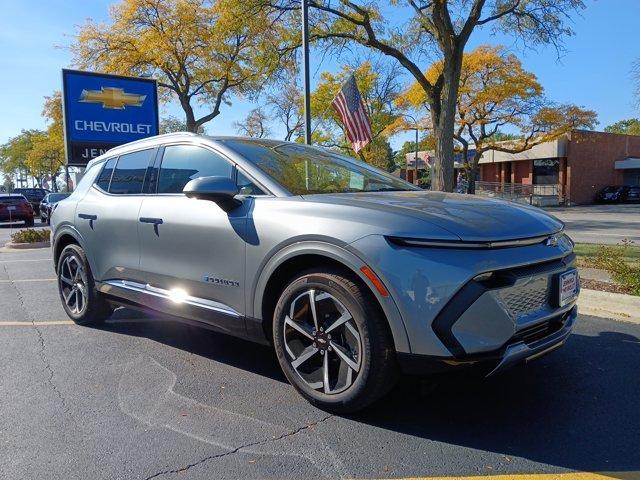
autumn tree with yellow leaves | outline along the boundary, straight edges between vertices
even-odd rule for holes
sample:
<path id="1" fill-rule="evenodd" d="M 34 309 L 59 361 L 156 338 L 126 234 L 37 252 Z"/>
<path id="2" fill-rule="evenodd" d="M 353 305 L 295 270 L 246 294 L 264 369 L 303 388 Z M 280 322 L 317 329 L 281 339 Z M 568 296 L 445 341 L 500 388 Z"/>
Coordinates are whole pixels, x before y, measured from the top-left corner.
<path id="1" fill-rule="evenodd" d="M 436 161 L 433 181 L 434 189 L 452 191 L 454 183 L 453 173 L 455 109 L 463 57 L 466 47 L 473 33 L 481 29 L 511 36 L 517 43 L 527 45 L 551 45 L 561 52 L 563 38 L 573 33 L 570 27 L 570 16 L 586 6 L 583 0 L 394 0 L 381 1 L 360 0 L 309 0 L 311 33 L 312 40 L 323 42 L 323 48 L 334 46 L 338 49 L 363 47 L 381 54 L 394 61 L 419 84 L 429 109 L 432 130 L 435 141 Z M 262 4 L 266 9 L 276 8 L 283 12 L 299 13 L 301 1 L 297 0 L 243 0 L 246 5 Z M 425 75 L 424 62 L 434 58 L 442 59 L 443 66 L 437 78 L 430 80 Z"/>
<path id="2" fill-rule="evenodd" d="M 110 22 L 105 24 L 88 21 L 79 30 L 71 49 L 74 54 L 74 63 L 81 68 L 116 74 L 153 77 L 158 79 L 162 100 L 177 100 L 184 111 L 187 130 L 195 132 L 203 125 L 219 115 L 224 105 L 230 105 L 233 97 L 253 96 L 283 64 L 281 44 L 291 31 L 285 21 L 263 10 L 247 16 L 240 0 L 123 0 L 110 8 Z M 207 112 L 198 118 L 195 111 L 198 105 Z"/>
<path id="3" fill-rule="evenodd" d="M 29 172 L 37 181 L 39 185 L 43 185 L 44 179 L 50 177 L 53 191 L 57 191 L 57 178 L 62 168 L 65 164 L 65 154 L 63 125 L 62 102 L 61 93 L 57 91 L 50 96 L 46 97 L 42 114 L 48 120 L 48 127 L 46 131 L 36 133 L 32 138 L 31 148 L 26 157 L 25 164 Z"/>
<path id="4" fill-rule="evenodd" d="M 464 55 L 456 104 L 456 114 L 454 137 L 461 146 L 463 159 L 468 159 L 469 187 L 472 192 L 478 169 L 478 162 L 485 151 L 493 150 L 510 153 L 520 153 L 540 144 L 554 139 L 576 128 L 594 128 L 597 119 L 596 113 L 571 104 L 555 104 L 545 97 L 543 88 L 534 74 L 525 70 L 518 58 L 500 46 L 481 46 Z M 415 83 L 400 97 L 402 101 L 419 108 L 425 105 L 424 91 Z M 436 62 L 425 73 L 427 79 L 439 78 L 442 62 Z M 505 141 L 502 134 L 505 130 L 515 132 L 515 138 Z M 470 159 L 468 154 L 471 146 L 475 151 Z"/>

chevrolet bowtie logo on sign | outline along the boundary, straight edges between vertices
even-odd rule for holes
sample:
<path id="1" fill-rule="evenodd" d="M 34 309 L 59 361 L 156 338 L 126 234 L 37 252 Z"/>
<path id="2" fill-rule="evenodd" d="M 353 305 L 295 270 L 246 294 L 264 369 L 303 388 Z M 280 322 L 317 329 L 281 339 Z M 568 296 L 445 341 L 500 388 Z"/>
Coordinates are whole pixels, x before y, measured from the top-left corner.
<path id="1" fill-rule="evenodd" d="M 101 90 L 83 90 L 80 97 L 80 102 L 87 103 L 101 103 L 103 108 L 108 109 L 124 110 L 126 106 L 137 107 L 141 107 L 147 95 L 140 95 L 125 92 L 123 88 L 105 87 L 101 87 Z"/>
<path id="2" fill-rule="evenodd" d="M 89 161 L 116 146 L 159 134 L 157 82 L 150 78 L 138 78 L 92 72 L 87 72 L 63 69 L 62 73 L 63 87 L 63 104 L 66 152 L 68 164 L 75 166 L 86 166 Z"/>

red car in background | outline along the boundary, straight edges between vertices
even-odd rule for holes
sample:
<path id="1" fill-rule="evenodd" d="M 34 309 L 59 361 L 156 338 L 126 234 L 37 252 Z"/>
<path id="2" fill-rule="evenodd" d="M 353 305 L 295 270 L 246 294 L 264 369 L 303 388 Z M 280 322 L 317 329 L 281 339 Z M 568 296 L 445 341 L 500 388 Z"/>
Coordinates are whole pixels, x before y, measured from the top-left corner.
<path id="1" fill-rule="evenodd" d="M 26 226 L 34 226 L 34 212 L 33 208 L 27 199 L 22 194 L 0 194 L 0 222 L 15 221 L 24 221 Z"/>

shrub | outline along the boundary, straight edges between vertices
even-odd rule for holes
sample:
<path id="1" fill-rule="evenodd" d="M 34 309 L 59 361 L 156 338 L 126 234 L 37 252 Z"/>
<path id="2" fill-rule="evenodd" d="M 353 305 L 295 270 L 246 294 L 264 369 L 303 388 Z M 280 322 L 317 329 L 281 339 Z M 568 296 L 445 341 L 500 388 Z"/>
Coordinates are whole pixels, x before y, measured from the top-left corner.
<path id="1" fill-rule="evenodd" d="M 49 241 L 50 237 L 50 229 L 24 229 L 16 232 L 11 235 L 11 238 L 14 243 L 33 243 Z"/>
<path id="2" fill-rule="evenodd" d="M 640 263 L 627 261 L 628 254 L 627 250 L 632 248 L 632 242 L 625 239 L 621 244 L 613 246 L 600 246 L 596 256 L 593 260 L 592 265 L 596 268 L 604 269 L 610 273 L 615 280 L 629 290 L 631 294 L 640 296 Z"/>

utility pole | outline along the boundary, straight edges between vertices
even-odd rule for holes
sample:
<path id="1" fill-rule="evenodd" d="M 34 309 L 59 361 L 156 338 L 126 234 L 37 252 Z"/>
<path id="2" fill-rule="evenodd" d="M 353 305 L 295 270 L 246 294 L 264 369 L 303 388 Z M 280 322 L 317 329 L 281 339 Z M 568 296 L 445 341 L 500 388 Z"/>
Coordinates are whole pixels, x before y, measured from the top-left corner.
<path id="1" fill-rule="evenodd" d="M 308 0 L 302 0 L 302 41 L 303 77 L 304 99 L 304 113 L 305 135 L 305 143 L 311 145 L 311 118 L 310 95 L 309 53 L 309 40 L 308 11 Z"/>

